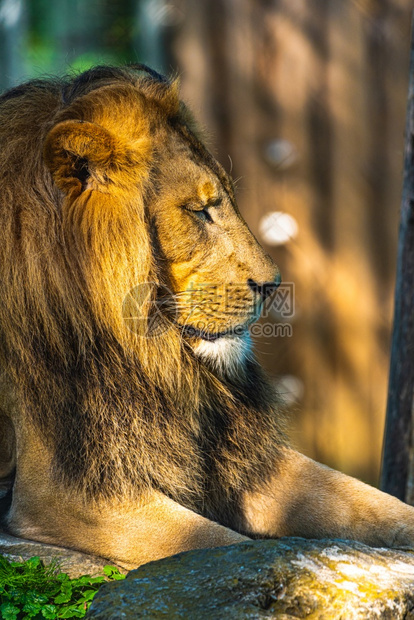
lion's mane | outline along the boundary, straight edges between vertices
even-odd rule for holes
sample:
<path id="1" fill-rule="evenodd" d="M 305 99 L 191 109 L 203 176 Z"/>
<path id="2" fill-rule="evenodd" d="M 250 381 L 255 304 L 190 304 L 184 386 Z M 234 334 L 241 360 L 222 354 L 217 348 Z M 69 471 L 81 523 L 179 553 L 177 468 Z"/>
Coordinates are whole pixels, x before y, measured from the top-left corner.
<path id="1" fill-rule="evenodd" d="M 0 363 L 4 382 L 18 404 L 18 423 L 34 426 L 52 452 L 55 479 L 88 497 L 138 496 L 147 488 L 156 488 L 183 505 L 231 526 L 237 522 L 239 495 L 264 479 L 274 466 L 282 442 L 277 401 L 258 364 L 250 358 L 240 366 L 237 375 L 216 372 L 199 361 L 174 327 L 158 338 L 142 338 L 126 329 L 117 306 L 125 292 L 141 282 L 160 282 L 157 251 L 145 213 L 145 198 L 151 190 L 151 167 L 157 166 L 156 157 L 138 179 L 119 172 L 119 197 L 110 203 L 103 196 L 86 217 L 80 206 L 70 211 L 45 162 L 44 139 L 56 123 L 66 118 L 89 119 L 84 98 L 95 90 L 102 115 L 122 115 L 128 124 L 128 93 L 139 92 L 154 118 L 165 118 L 190 140 L 194 149 L 203 149 L 186 108 L 179 101 L 175 84 L 144 68 L 117 68 L 99 67 L 73 78 L 33 81 L 9 91 L 0 98 Z M 116 105 L 107 96 L 107 87 L 116 83 L 125 90 L 125 98 Z M 133 182 L 140 188 L 141 200 L 132 204 L 125 188 Z M 82 181 L 82 162 L 79 162 L 79 185 Z M 145 118 L 133 120 L 145 126 Z M 7 398 L 0 405 L 7 411 Z"/>

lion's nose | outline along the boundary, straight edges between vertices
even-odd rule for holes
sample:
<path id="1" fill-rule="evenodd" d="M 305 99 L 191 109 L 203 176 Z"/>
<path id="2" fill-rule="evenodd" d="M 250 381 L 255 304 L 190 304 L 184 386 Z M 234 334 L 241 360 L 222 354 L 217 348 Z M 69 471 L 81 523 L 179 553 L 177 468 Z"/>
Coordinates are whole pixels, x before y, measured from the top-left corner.
<path id="1" fill-rule="evenodd" d="M 248 279 L 248 284 L 252 291 L 260 295 L 263 301 L 264 301 L 277 289 L 281 282 L 281 277 L 279 273 L 274 281 L 262 283 L 260 284 L 251 279 Z"/>

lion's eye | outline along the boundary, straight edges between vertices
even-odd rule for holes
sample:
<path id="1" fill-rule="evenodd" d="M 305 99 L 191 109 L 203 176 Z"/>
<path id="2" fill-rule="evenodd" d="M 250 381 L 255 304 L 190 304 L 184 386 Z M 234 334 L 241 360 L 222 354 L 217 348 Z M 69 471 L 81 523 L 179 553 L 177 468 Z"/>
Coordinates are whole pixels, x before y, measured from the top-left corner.
<path id="1" fill-rule="evenodd" d="M 211 215 L 209 210 L 209 206 L 207 206 L 202 209 L 197 209 L 191 206 L 186 206 L 183 208 L 187 211 L 188 211 L 194 215 L 199 219 L 202 221 L 212 223 L 213 219 Z"/>
<path id="2" fill-rule="evenodd" d="M 213 222 L 213 218 L 212 218 L 210 213 L 207 207 L 203 209 L 195 211 L 197 217 L 203 221 L 209 222 L 211 223 Z"/>

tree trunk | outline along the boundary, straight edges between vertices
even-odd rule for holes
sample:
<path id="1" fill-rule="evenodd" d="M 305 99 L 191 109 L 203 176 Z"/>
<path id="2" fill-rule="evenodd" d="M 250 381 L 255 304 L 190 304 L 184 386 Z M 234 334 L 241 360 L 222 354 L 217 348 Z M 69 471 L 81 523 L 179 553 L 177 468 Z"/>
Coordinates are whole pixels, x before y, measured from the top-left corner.
<path id="1" fill-rule="evenodd" d="M 403 500 L 414 505 L 414 463 L 413 436 L 414 354 L 414 19 L 411 46 L 410 76 L 407 113 L 403 190 L 399 239 L 394 321 L 388 400 L 381 489 Z"/>

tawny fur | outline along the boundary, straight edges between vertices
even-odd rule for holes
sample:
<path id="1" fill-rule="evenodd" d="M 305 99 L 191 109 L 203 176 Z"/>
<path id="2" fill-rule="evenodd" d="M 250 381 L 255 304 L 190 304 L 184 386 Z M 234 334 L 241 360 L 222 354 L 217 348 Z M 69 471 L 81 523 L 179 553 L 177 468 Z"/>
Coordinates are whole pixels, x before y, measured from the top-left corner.
<path id="1" fill-rule="evenodd" d="M 13 534 L 100 555 L 128 567 L 188 549 L 240 542 L 244 537 L 289 535 L 349 537 L 371 544 L 414 545 L 414 510 L 395 499 L 316 463 L 287 447 L 284 437 L 281 404 L 251 353 L 247 327 L 259 316 L 264 288 L 280 280 L 277 268 L 256 241 L 238 212 L 231 179 L 206 149 L 190 114 L 178 98 L 178 85 L 144 67 L 120 69 L 101 66 L 74 78 L 30 82 L 0 96 L 0 486 L 12 485 L 11 505 L 1 501 L 5 525 Z"/>
<path id="2" fill-rule="evenodd" d="M 1 180 L 0 231 L 1 302 L 0 307 L 1 364 L 18 399 L 21 419 L 33 421 L 53 455 L 53 476 L 69 488 L 90 496 L 137 496 L 150 487 L 209 517 L 234 526 L 241 493 L 269 474 L 276 459 L 281 440 L 278 404 L 257 363 L 247 360 L 230 378 L 202 364 L 182 337 L 180 329 L 172 324 L 162 337 L 147 338 L 126 328 L 122 310 L 123 301 L 136 284 L 148 282 L 172 286 L 165 273 L 165 263 L 154 248 L 146 200 L 157 190 L 157 175 L 163 174 L 161 157 L 166 133 L 191 143 L 193 149 L 201 149 L 188 112 L 178 99 L 176 84 L 158 82 L 131 70 L 90 71 L 88 80 L 31 83 L 0 100 Z M 230 180 L 204 149 L 199 157 L 230 190 Z M 87 186 L 82 187 L 82 165 L 88 164 Z M 207 244 L 203 251 L 206 256 L 215 250 Z"/>

